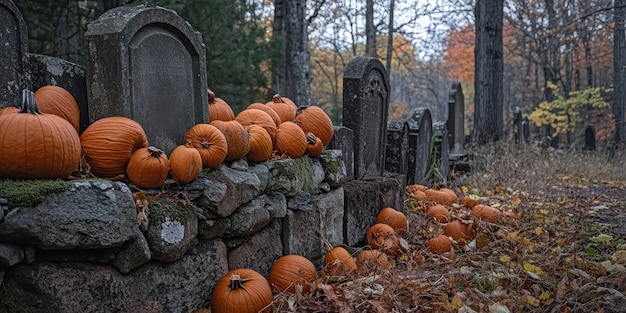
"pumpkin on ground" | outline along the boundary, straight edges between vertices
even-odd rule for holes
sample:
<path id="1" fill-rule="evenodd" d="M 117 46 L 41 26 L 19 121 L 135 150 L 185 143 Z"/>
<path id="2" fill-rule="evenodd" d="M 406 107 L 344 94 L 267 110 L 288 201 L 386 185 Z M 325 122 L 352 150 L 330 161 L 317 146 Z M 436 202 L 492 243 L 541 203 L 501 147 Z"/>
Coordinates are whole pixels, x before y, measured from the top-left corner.
<path id="1" fill-rule="evenodd" d="M 129 118 L 118 116 L 113 117 L 108 117 L 97 120 L 87 127 L 80 136 L 80 140 L 86 161 L 90 166 L 91 173 L 100 177 L 109 178 L 124 174 L 129 160 L 132 154 L 138 149 L 148 147 L 148 143 L 146 135 L 141 125 Z"/>
<path id="2" fill-rule="evenodd" d="M 392 227 L 386 224 L 382 223 L 376 223 L 369 228 L 367 232 L 367 241 L 369 245 L 372 249 L 379 249 L 383 252 L 394 256 L 399 255 L 401 248 L 400 242 L 400 238 Z"/>
<path id="3" fill-rule="evenodd" d="M 429 206 L 428 206 L 425 212 L 425 214 L 434 219 L 435 220 L 440 223 L 444 223 L 448 222 L 450 217 L 450 213 L 447 208 L 443 205 L 437 204 Z"/>
<path id="4" fill-rule="evenodd" d="M 305 133 L 299 126 L 292 122 L 284 122 L 278 127 L 274 141 L 274 146 L 279 154 L 284 154 L 292 158 L 298 158 L 304 155 L 307 145 L 307 141 Z"/>
<path id="5" fill-rule="evenodd" d="M 395 231 L 400 233 L 405 231 L 407 227 L 407 219 L 405 214 L 399 211 L 398 211 L 391 207 L 386 207 L 381 210 L 377 215 L 376 219 L 376 223 L 383 223 L 388 225 L 392 227 Z"/>
<path id="6" fill-rule="evenodd" d="M 294 122 L 296 115 L 297 107 L 293 101 L 286 97 L 282 97 L 278 94 L 276 94 L 272 97 L 272 101 L 266 103 L 266 105 L 273 109 L 281 119 L 281 123 L 286 122 Z"/>
<path id="7" fill-rule="evenodd" d="M 295 122 L 303 129 L 305 133 L 311 132 L 322 141 L 323 145 L 324 146 L 328 145 L 333 138 L 334 132 L 333 124 L 330 118 L 323 109 L 317 106 L 309 106 L 307 107 L 299 107 L 296 113 Z"/>
<path id="8" fill-rule="evenodd" d="M 362 250 L 357 256 L 356 262 L 357 260 L 358 273 L 362 275 L 368 275 L 381 269 L 387 269 L 391 266 L 388 259 L 387 255 L 379 250 Z"/>
<path id="9" fill-rule="evenodd" d="M 269 106 L 259 102 L 256 102 L 251 104 L 245 109 L 258 109 L 263 111 L 267 113 L 272 119 L 273 120 L 276 127 L 282 123 L 281 119 L 275 111 Z"/>
<path id="10" fill-rule="evenodd" d="M 487 221 L 493 223 L 500 222 L 502 214 L 500 210 L 483 204 L 477 204 L 472 207 L 470 211 L 470 215 L 479 219 Z"/>
<path id="11" fill-rule="evenodd" d="M 426 196 L 426 200 L 428 201 L 432 201 L 438 204 L 446 205 L 450 205 L 455 202 L 456 202 L 456 196 L 452 196 L 452 194 L 446 191 L 432 189 L 428 189 L 424 191 L 424 192 Z"/>
<path id="12" fill-rule="evenodd" d="M 311 261 L 304 257 L 299 255 L 292 254 L 280 257 L 273 265 L 269 274 L 269 282 L 272 289 L 279 293 L 283 292 L 294 293 L 296 289 L 296 285 L 300 285 L 305 293 L 310 290 L 311 284 L 317 277 L 315 266 Z"/>
<path id="13" fill-rule="evenodd" d="M 273 147 L 272 140 L 270 136 L 266 130 L 262 127 L 257 125 L 251 125 L 246 128 L 250 136 L 250 150 L 247 155 L 248 161 L 255 163 L 263 162 L 268 160 L 271 156 L 273 151 Z"/>
<path id="14" fill-rule="evenodd" d="M 208 90 L 208 115 L 209 121 L 221 120 L 224 121 L 230 121 L 235 119 L 234 113 L 231 107 L 222 99 L 217 97 L 213 91 Z"/>
<path id="15" fill-rule="evenodd" d="M 425 244 L 428 249 L 433 253 L 438 254 L 442 254 L 450 251 L 453 247 L 451 242 L 448 236 L 442 234 L 442 235 L 437 236 L 427 240 Z"/>
<path id="16" fill-rule="evenodd" d="M 263 127 L 268 133 L 273 140 L 275 136 L 277 126 L 272 119 L 269 114 L 262 110 L 258 109 L 245 109 L 235 116 L 235 120 L 237 121 L 245 127 L 252 125 L 257 125 Z"/>
<path id="17" fill-rule="evenodd" d="M 250 135 L 243 125 L 235 120 L 228 121 L 214 120 L 209 124 L 220 130 L 223 134 L 226 140 L 228 149 L 225 161 L 232 161 L 241 159 L 247 155 L 250 149 Z"/>
<path id="18" fill-rule="evenodd" d="M 307 134 L 306 132 L 307 144 L 305 152 L 305 153 L 309 155 L 310 156 L 316 157 L 320 155 L 322 153 L 324 146 L 320 138 L 316 137 L 312 132 L 308 132 Z"/>
<path id="19" fill-rule="evenodd" d="M 41 112 L 57 115 L 71 123 L 77 133 L 80 127 L 80 109 L 75 99 L 71 93 L 62 87 L 51 85 L 41 87 L 35 91 L 35 97 Z"/>
<path id="20" fill-rule="evenodd" d="M 170 173 L 173 179 L 177 182 L 183 184 L 189 183 L 193 181 L 198 177 L 202 167 L 202 159 L 199 151 L 190 145 L 178 145 L 172 152 L 169 159 L 170 161 Z"/>
<path id="21" fill-rule="evenodd" d="M 38 109 L 33 91 L 24 90 L 21 110 L 17 113 L 5 114 L 0 115 L 0 152 L 0 177 L 24 179 L 51 178 L 67 179 L 76 170 L 81 158 L 81 149 L 79 136 L 69 122 L 55 115 L 42 113 Z"/>
<path id="22" fill-rule="evenodd" d="M 326 269 L 330 275 L 335 276 L 339 276 L 346 273 L 358 269 L 355 261 L 351 254 L 344 248 L 340 246 L 334 247 L 331 246 L 330 243 L 326 242 L 325 245 L 327 252 L 324 257 L 323 263 Z"/>
<path id="23" fill-rule="evenodd" d="M 127 166 L 126 177 L 135 185 L 140 188 L 160 188 L 163 184 L 169 172 L 169 160 L 164 152 L 156 147 L 150 146 L 150 147 L 138 149 L 132 154 Z"/>
<path id="24" fill-rule="evenodd" d="M 196 124 L 187 131 L 184 138 L 185 142 L 190 144 L 199 151 L 202 159 L 202 168 L 216 169 L 222 164 L 226 157 L 228 150 L 228 145 L 225 136 L 219 129 L 212 125 L 208 124 Z"/>
<path id="25" fill-rule="evenodd" d="M 472 223 L 466 224 L 459 220 L 455 220 L 450 222 L 445 225 L 443 230 L 445 235 L 455 240 L 458 244 L 462 246 L 470 242 L 475 238 L 475 234 Z"/>
<path id="26" fill-rule="evenodd" d="M 230 271 L 220 278 L 216 284 L 211 299 L 211 313 L 246 313 L 271 312 L 272 291 L 267 280 L 259 273 L 251 269 L 237 269 Z"/>

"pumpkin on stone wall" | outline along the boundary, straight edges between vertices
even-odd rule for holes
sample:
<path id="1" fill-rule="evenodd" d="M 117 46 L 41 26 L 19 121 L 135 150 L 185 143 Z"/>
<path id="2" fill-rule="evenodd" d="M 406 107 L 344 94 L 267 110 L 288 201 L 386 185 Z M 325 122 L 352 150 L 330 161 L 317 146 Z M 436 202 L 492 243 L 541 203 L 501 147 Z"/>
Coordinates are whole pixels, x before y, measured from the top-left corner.
<path id="1" fill-rule="evenodd" d="M 171 153 L 169 158 L 170 162 L 170 174 L 175 181 L 181 184 L 186 184 L 192 182 L 198 177 L 202 167 L 202 159 L 198 150 L 189 144 L 177 146 Z"/>
<path id="2" fill-rule="evenodd" d="M 272 140 L 269 134 L 266 129 L 258 125 L 250 125 L 246 127 L 246 129 L 250 136 L 250 149 L 247 155 L 248 161 L 255 163 L 263 162 L 268 160 L 271 156 L 273 151 L 273 145 Z"/>
<path id="3" fill-rule="evenodd" d="M 222 164 L 226 157 L 228 152 L 228 144 L 224 135 L 219 129 L 212 125 L 200 123 L 193 126 L 188 130 L 184 137 L 184 140 L 199 151 L 202 159 L 202 168 L 216 169 Z"/>
<path id="4" fill-rule="evenodd" d="M 267 113 L 271 117 L 274 122 L 275 125 L 277 126 L 281 124 L 281 119 L 275 111 L 269 106 L 259 102 L 256 102 L 251 104 L 245 109 L 258 109 L 263 111 Z"/>
<path id="5" fill-rule="evenodd" d="M 235 116 L 235 120 L 237 121 L 245 127 L 252 125 L 257 125 L 263 127 L 267 131 L 273 141 L 275 135 L 277 126 L 274 122 L 270 115 L 264 111 L 259 109 L 245 109 Z"/>
<path id="6" fill-rule="evenodd" d="M 141 148 L 135 151 L 132 155 L 127 166 L 126 175 L 127 179 L 139 188 L 160 188 L 163 184 L 169 172 L 169 160 L 166 154 L 161 150 L 155 147 L 151 146 L 146 148 Z"/>
<path id="7" fill-rule="evenodd" d="M 279 94 L 276 94 L 272 97 L 272 101 L 266 103 L 266 105 L 273 109 L 277 113 L 281 120 L 281 123 L 286 121 L 292 122 L 295 120 L 297 108 L 296 104 L 291 100 L 289 98 L 280 96 Z"/>
<path id="8" fill-rule="evenodd" d="M 216 284 L 211 299 L 211 313 L 246 313 L 271 312 L 272 291 L 268 282 L 261 274 L 251 269 L 242 268 L 244 269 L 235 269 L 230 271 L 220 278 Z"/>
<path id="9" fill-rule="evenodd" d="M 51 85 L 41 87 L 35 91 L 35 97 L 39 106 L 39 108 L 42 112 L 56 115 L 63 118 L 69 122 L 70 122 L 77 132 L 79 131 L 80 123 L 80 109 L 75 99 L 71 93 L 62 87 Z"/>
<path id="10" fill-rule="evenodd" d="M 280 155 L 284 154 L 292 158 L 298 158 L 304 155 L 307 145 L 307 139 L 305 133 L 299 126 L 292 122 L 284 122 L 278 127 L 274 143 L 274 147 Z"/>
<path id="11" fill-rule="evenodd" d="M 230 161 L 238 160 L 246 156 L 250 149 L 250 136 L 244 126 L 235 120 L 228 121 L 214 120 L 209 124 L 220 130 L 223 134 L 226 140 L 228 148 L 227 154 L 225 160 Z"/>
<path id="12" fill-rule="evenodd" d="M 31 179 L 42 178 L 56 178 L 67 179 L 76 170 L 81 158 L 81 149 L 79 136 L 70 123 L 62 118 L 52 114 L 41 113 L 38 108 L 34 93 L 28 90 L 23 90 L 22 108 L 16 113 L 0 114 L 0 150 L 4 152 L 0 154 L 0 177 Z"/>
<path id="13" fill-rule="evenodd" d="M 321 139 L 316 136 L 311 132 L 307 132 L 309 133 L 306 133 L 307 142 L 306 151 L 305 151 L 307 155 L 315 157 L 319 156 L 323 151 L 324 146 L 321 140 Z"/>
<path id="14" fill-rule="evenodd" d="M 218 98 L 212 90 L 208 90 L 208 115 L 209 121 L 220 120 L 227 121 L 234 120 L 235 116 L 233 111 L 231 107 L 222 98 Z"/>
<path id="15" fill-rule="evenodd" d="M 311 132 L 321 140 L 324 146 L 328 145 L 333 138 L 334 132 L 333 124 L 330 118 L 323 109 L 317 106 L 310 106 L 306 107 L 302 107 L 298 108 L 295 119 L 295 123 L 299 125 L 303 129 L 305 133 Z"/>

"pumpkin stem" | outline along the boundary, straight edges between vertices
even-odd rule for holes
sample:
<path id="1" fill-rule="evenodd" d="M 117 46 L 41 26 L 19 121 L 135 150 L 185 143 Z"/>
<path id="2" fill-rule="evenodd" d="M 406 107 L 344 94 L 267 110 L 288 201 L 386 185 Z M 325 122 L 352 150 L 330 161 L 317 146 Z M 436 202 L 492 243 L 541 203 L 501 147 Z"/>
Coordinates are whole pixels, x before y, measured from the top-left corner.
<path id="1" fill-rule="evenodd" d="M 316 143 L 317 137 L 312 132 L 308 132 L 306 135 L 308 145 L 309 144 L 314 145 Z"/>
<path id="2" fill-rule="evenodd" d="M 333 246 L 328 242 L 324 242 L 324 245 L 327 250 L 327 252 L 329 252 L 333 250 Z"/>
<path id="3" fill-rule="evenodd" d="M 201 144 L 202 148 L 207 149 L 209 149 L 212 144 L 212 143 L 207 141 L 203 141 Z"/>
<path id="4" fill-rule="evenodd" d="M 230 277 L 230 290 L 244 289 L 245 291 L 244 283 L 250 280 L 251 279 L 243 279 L 239 276 L 241 275 L 233 274 Z"/>
<path id="5" fill-rule="evenodd" d="M 212 104 L 215 103 L 215 93 L 213 91 L 209 89 L 208 92 L 208 102 Z"/>
<path id="6" fill-rule="evenodd" d="M 279 94 L 275 94 L 272 98 L 272 101 L 276 103 L 285 103 L 282 98 Z"/>
<path id="7" fill-rule="evenodd" d="M 19 113 L 41 114 L 42 114 L 38 108 L 38 107 L 34 94 L 35 93 L 29 90 L 25 89 L 23 91 L 22 103 L 22 107 Z"/>
<path id="8" fill-rule="evenodd" d="M 161 156 L 164 152 L 161 150 L 153 146 L 150 146 L 147 148 L 151 156 L 156 157 L 157 159 L 161 157 Z"/>

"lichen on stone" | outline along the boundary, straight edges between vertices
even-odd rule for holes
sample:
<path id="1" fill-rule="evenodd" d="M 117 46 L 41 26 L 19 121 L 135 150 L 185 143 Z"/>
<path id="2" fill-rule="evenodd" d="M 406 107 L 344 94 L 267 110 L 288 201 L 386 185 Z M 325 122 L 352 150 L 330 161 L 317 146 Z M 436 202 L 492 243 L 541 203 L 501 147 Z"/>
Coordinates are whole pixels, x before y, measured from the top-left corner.
<path id="1" fill-rule="evenodd" d="M 309 157 L 305 155 L 305 156 L 299 158 L 293 159 L 290 165 L 283 162 L 277 162 L 275 165 L 277 172 L 275 176 L 283 176 L 290 180 L 296 180 L 299 184 L 301 186 L 301 190 L 313 194 L 319 193 L 318 186 L 314 183 L 313 176 L 313 169 L 311 161 Z"/>
<path id="2" fill-rule="evenodd" d="M 43 201 L 49 195 L 66 191 L 68 188 L 68 184 L 64 181 L 60 179 L 44 179 L 24 180 L 4 179 L 0 181 L 0 198 L 6 198 L 8 202 L 9 207 L 32 207 L 37 205 Z"/>

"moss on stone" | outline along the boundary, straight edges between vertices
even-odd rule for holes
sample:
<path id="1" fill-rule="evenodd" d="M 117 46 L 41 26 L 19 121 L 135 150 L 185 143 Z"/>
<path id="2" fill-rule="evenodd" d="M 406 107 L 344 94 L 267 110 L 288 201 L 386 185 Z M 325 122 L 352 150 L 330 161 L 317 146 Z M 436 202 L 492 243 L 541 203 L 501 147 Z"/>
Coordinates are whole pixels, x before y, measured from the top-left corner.
<path id="1" fill-rule="evenodd" d="M 314 183 L 313 176 L 313 169 L 311 161 L 309 157 L 305 155 L 305 156 L 298 158 L 292 160 L 292 164 L 289 165 L 284 162 L 277 162 L 275 166 L 278 176 L 283 176 L 290 180 L 296 180 L 301 187 L 302 191 L 314 194 L 318 192 L 318 186 Z"/>
<path id="2" fill-rule="evenodd" d="M 329 162 L 323 162 L 329 160 L 324 158 L 322 164 L 324 168 L 328 173 L 335 174 L 340 170 L 340 166 L 342 161 L 341 158 L 334 158 L 330 159 L 333 161 Z"/>
<path id="3" fill-rule="evenodd" d="M 162 198 L 161 198 L 151 201 L 148 207 L 149 209 L 149 220 L 153 222 L 164 222 L 166 217 L 176 218 L 181 224 L 185 224 L 190 221 L 196 217 L 195 209 L 191 206 L 183 203 L 179 201 L 173 201 Z"/>
<path id="4" fill-rule="evenodd" d="M 6 198 L 10 207 L 30 207 L 35 206 L 40 203 L 49 195 L 66 191 L 68 189 L 68 185 L 64 180 L 56 179 L 17 180 L 7 179 L 5 180 L 0 180 L 0 197 Z"/>

